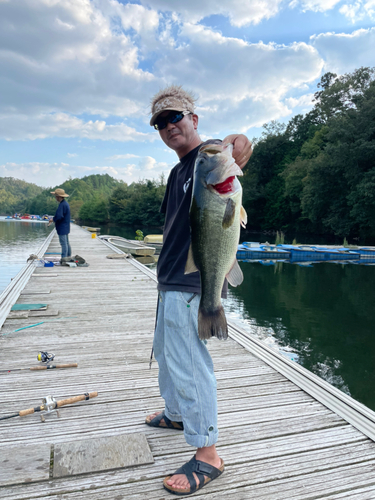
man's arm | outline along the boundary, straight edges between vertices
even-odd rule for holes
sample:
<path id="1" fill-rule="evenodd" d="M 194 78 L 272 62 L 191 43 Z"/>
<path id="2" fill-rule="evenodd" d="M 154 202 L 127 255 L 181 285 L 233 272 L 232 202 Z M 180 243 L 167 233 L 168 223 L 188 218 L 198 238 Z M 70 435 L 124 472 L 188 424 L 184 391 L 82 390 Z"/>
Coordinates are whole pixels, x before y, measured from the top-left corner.
<path id="1" fill-rule="evenodd" d="M 244 168 L 251 156 L 252 152 L 252 144 L 246 136 L 242 134 L 231 134 L 224 138 L 223 142 L 224 144 L 229 143 L 233 144 L 233 150 L 232 155 L 236 162 L 238 166 L 242 169 Z"/>
<path id="2" fill-rule="evenodd" d="M 62 204 L 60 202 L 59 205 L 57 209 L 54 218 L 53 216 L 53 220 L 56 224 L 56 222 L 62 220 L 64 216 Z"/>

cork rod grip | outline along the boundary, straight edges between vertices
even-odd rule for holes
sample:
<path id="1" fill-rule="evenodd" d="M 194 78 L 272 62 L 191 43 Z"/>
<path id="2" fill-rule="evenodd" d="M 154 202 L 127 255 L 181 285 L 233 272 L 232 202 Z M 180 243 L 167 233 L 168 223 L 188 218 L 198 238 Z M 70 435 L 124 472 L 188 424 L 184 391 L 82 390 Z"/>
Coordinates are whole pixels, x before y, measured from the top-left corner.
<path id="1" fill-rule="evenodd" d="M 43 410 L 43 407 L 35 407 L 37 408 L 32 408 L 25 410 L 23 410 L 19 412 L 19 416 L 25 416 L 31 414 L 32 414 L 36 411 L 40 411 Z"/>
<path id="2" fill-rule="evenodd" d="M 56 369 L 61 368 L 65 368 L 78 367 L 78 364 L 76 363 L 72 363 L 70 364 L 52 365 L 41 366 L 31 367 L 30 370 L 34 371 L 39 370 Z"/>
<path id="3" fill-rule="evenodd" d="M 63 400 L 57 401 L 57 406 L 58 408 L 64 405 L 72 404 L 77 402 L 96 397 L 98 394 L 98 392 L 90 392 L 92 393 L 88 393 L 88 395 L 82 395 L 73 397 Z"/>

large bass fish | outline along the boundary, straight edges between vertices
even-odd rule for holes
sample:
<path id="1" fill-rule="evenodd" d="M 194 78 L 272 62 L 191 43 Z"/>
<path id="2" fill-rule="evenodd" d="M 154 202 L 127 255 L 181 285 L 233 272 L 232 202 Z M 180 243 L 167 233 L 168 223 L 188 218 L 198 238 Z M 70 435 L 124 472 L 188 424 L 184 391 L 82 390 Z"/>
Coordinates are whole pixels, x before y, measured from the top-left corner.
<path id="1" fill-rule="evenodd" d="M 236 254 L 239 241 L 241 223 L 244 228 L 248 218 L 242 206 L 242 187 L 236 176 L 243 175 L 241 170 L 232 157 L 233 144 L 209 144 L 201 147 L 195 163 L 194 178 L 190 214 L 191 243 L 185 269 L 185 275 L 199 270 L 201 282 L 201 297 L 198 315 L 198 331 L 200 339 L 207 339 L 213 336 L 225 340 L 228 336 L 227 322 L 221 301 L 221 294 L 225 277 L 232 286 L 238 286 L 243 280 L 243 275 L 236 259 Z"/>

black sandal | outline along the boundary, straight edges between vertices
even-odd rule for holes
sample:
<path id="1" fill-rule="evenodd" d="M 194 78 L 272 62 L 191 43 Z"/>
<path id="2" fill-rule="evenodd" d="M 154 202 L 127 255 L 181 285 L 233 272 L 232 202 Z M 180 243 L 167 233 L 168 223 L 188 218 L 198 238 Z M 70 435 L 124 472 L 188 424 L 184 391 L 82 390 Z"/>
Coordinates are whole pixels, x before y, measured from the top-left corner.
<path id="1" fill-rule="evenodd" d="M 162 412 L 159 414 L 150 421 L 149 422 L 145 421 L 146 424 L 153 427 L 166 428 L 177 430 L 182 430 L 184 429 L 183 424 L 183 422 L 176 422 L 172 421 L 167 417 L 166 416 L 164 412 Z M 164 419 L 165 424 L 161 424 L 161 420 L 163 420 Z"/>
<path id="2" fill-rule="evenodd" d="M 191 494 L 202 488 L 207 484 L 221 475 L 224 470 L 224 464 L 223 459 L 219 469 L 207 463 L 197 460 L 196 460 L 195 455 L 190 461 L 186 463 L 173 474 L 166 477 L 163 482 L 163 485 L 166 490 L 173 494 L 182 496 Z M 173 488 L 167 485 L 167 481 L 173 476 L 179 474 L 185 474 L 190 484 L 190 488 L 185 490 Z M 198 486 L 193 473 L 196 474 L 199 482 Z"/>

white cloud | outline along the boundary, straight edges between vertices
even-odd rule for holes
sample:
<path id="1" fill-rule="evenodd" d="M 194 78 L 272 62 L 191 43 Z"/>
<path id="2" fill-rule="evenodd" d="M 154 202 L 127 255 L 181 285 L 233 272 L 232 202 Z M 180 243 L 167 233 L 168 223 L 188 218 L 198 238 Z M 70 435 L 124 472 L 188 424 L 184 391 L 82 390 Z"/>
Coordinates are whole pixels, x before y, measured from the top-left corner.
<path id="1" fill-rule="evenodd" d="M 332 9 L 343 0 L 300 0 L 298 3 L 298 0 L 291 3 L 292 8 L 293 6 L 300 5 L 303 11 L 324 12 Z"/>
<path id="2" fill-rule="evenodd" d="M 0 177 L 12 177 L 36 184 L 40 186 L 51 187 L 64 182 L 70 176 L 76 177 L 75 172 L 75 167 L 71 167 L 65 163 L 50 163 L 34 162 L 17 164 L 17 163 L 8 162 L 4 164 L 0 165 Z"/>
<path id="3" fill-rule="evenodd" d="M 158 179 L 161 174 L 168 175 L 173 165 L 163 162 L 158 162 L 154 158 L 147 156 L 140 159 L 137 164 L 127 164 L 116 167 L 110 166 L 100 166 L 72 165 L 62 162 L 56 163 L 40 162 L 18 163 L 11 162 L 0 164 L 0 177 L 12 177 L 36 184 L 45 187 L 52 187 L 60 184 L 67 180 L 69 177 L 78 178 L 94 174 L 108 174 L 117 179 L 122 180 L 127 183 L 137 182 L 143 179 Z"/>
<path id="4" fill-rule="evenodd" d="M 150 91 L 154 79 L 151 73 L 140 68 L 141 53 L 131 36 L 122 29 L 115 29 L 110 18 L 98 6 L 117 7 L 118 12 L 128 12 L 136 33 L 154 33 L 157 20 L 156 13 L 148 13 L 143 6 L 124 6 L 115 1 L 106 0 L 91 2 L 87 0 L 19 0 L 15 2 L 0 2 L 0 112 L 25 112 L 29 114 L 64 111 L 78 115 L 84 113 L 106 115 L 128 116 L 145 110 L 144 93 Z"/>
<path id="5" fill-rule="evenodd" d="M 150 9 L 170 9 L 171 3 L 163 0 L 151 0 L 143 5 L 123 4 L 115 0 L 20 0 L 16 2 L 0 3 L 0 82 L 0 137 L 9 140 L 32 140 L 50 137 L 80 138 L 122 141 L 153 141 L 156 134 L 139 132 L 147 122 L 149 98 L 166 83 L 181 83 L 193 89 L 200 98 L 200 111 L 205 122 L 205 133 L 219 133 L 224 127 L 242 131 L 270 120 L 287 116 L 291 112 L 283 101 L 287 92 L 319 78 L 323 63 L 316 49 L 304 43 L 295 43 L 288 46 L 247 42 L 238 38 L 229 38 L 202 26 L 181 21 L 185 16 L 194 21 L 214 12 L 229 16 L 234 24 L 257 22 L 276 13 L 281 4 L 280 0 L 258 1 L 243 0 L 230 5 L 215 0 L 172 3 L 179 10 L 178 14 L 168 15 Z M 152 70 L 141 69 L 148 51 L 152 51 Z M 108 116 L 124 117 L 121 123 L 106 120 Z M 163 40 L 156 38 L 160 32 Z"/>
<path id="6" fill-rule="evenodd" d="M 184 82 L 184 86 L 199 95 L 199 107 L 197 111 L 205 126 L 204 134 L 217 133 L 223 130 L 236 130 L 245 131 L 251 127 L 258 126 L 268 121 L 289 115 L 290 111 L 283 101 L 287 92 L 294 88 L 300 88 L 319 77 L 323 66 L 323 61 L 315 48 L 305 43 L 295 43 L 288 46 L 262 43 L 251 44 L 239 39 L 225 37 L 221 34 L 199 25 L 185 24 L 181 29 L 181 35 L 189 39 L 189 44 L 182 45 L 176 49 L 165 52 L 165 56 L 155 63 L 155 76 L 164 74 L 175 75 L 173 83 Z"/>
<path id="7" fill-rule="evenodd" d="M 325 70 L 342 74 L 352 71 L 362 66 L 375 66 L 375 28 L 357 30 L 350 34 L 338 33 L 326 33 L 315 36 L 311 38 L 311 43 L 319 52 L 325 60 Z"/>
<path id="8" fill-rule="evenodd" d="M 214 0 L 199 1 L 141 0 L 135 4 L 117 0 L 20 0 L 16 2 L 0 0 L 0 139 L 34 141 L 57 137 L 81 140 L 132 142 L 131 154 L 115 154 L 106 158 L 110 166 L 65 166 L 43 167 L 43 163 L 21 165 L 29 175 L 41 176 L 43 172 L 94 172 L 99 170 L 134 179 L 141 174 L 153 176 L 170 169 L 164 144 L 156 143 L 159 159 L 167 158 L 167 164 L 154 159 L 152 147 L 159 135 L 148 126 L 149 98 L 165 84 L 177 83 L 194 92 L 198 98 L 199 129 L 203 137 L 221 137 L 228 132 L 245 132 L 266 122 L 288 118 L 293 113 L 310 109 L 311 87 L 325 69 L 340 73 L 351 71 L 362 65 L 374 65 L 374 30 L 360 30 L 348 35 L 325 33 L 312 37 L 310 43 L 297 42 L 285 44 L 252 43 L 240 38 L 231 37 L 197 23 L 202 19 L 213 14 L 226 16 L 234 27 L 244 27 L 271 18 L 283 9 L 297 7 L 303 11 L 325 12 L 324 17 L 338 5 L 339 0 L 296 0 L 291 3 L 281 0 L 240 0 L 231 3 Z M 342 12 L 350 18 L 348 7 L 359 5 L 352 18 L 374 11 L 375 0 L 341 0 Z M 76 157 L 65 150 L 60 160 Z M 231 28 L 231 33 L 244 34 Z"/>
<path id="9" fill-rule="evenodd" d="M 71 158 L 79 156 L 75 153 L 67 153 L 67 155 L 70 159 Z"/>
<path id="10" fill-rule="evenodd" d="M 162 0 L 141 0 L 142 4 L 149 6 L 156 10 L 173 12 L 178 14 L 184 22 L 196 23 L 205 17 L 210 16 L 214 13 L 228 17 L 232 25 L 239 27 L 257 24 L 264 19 L 268 19 L 276 15 L 284 0 L 237 0 L 234 2 L 224 2 L 221 0 L 207 0 L 203 1 L 199 0 L 180 1 Z"/>
<path id="11" fill-rule="evenodd" d="M 135 158 L 139 158 L 139 156 L 138 155 L 130 154 L 122 154 L 118 155 L 114 155 L 110 157 L 106 158 L 106 159 L 111 160 L 126 159 Z"/>
<path id="12" fill-rule="evenodd" d="M 371 20 L 375 20 L 375 0 L 370 0 L 366 1 L 358 0 L 353 3 L 348 3 L 344 5 L 340 8 L 340 12 L 345 16 L 353 23 L 354 23 L 367 18 Z"/>
<path id="13" fill-rule="evenodd" d="M 135 128 L 130 127 L 123 123 L 112 124 L 108 124 L 103 120 L 90 121 L 85 121 L 77 117 L 69 115 L 65 113 L 52 113 L 33 116 L 32 120 L 26 115 L 15 114 L 9 117 L 6 114 L 0 115 L 0 138 L 7 140 L 27 140 L 43 139 L 49 137 L 82 138 L 106 141 L 111 140 L 123 142 L 131 141 L 152 142 L 157 138 L 155 134 L 138 132 Z"/>
<path id="14" fill-rule="evenodd" d="M 308 109 L 312 107 L 314 103 L 312 101 L 314 97 L 314 94 L 310 93 L 301 96 L 297 98 L 292 97 L 285 99 L 285 104 L 286 102 L 287 106 L 293 109 L 296 108 L 302 108 L 307 110 Z"/>

